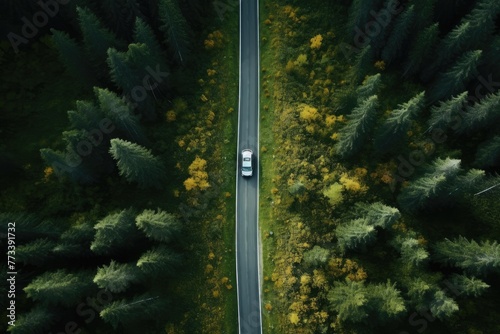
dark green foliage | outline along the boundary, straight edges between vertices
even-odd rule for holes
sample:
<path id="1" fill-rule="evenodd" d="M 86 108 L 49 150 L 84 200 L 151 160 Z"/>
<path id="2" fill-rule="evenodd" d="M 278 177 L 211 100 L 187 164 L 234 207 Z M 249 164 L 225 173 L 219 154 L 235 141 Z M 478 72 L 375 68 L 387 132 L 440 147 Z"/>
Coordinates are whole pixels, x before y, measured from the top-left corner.
<path id="1" fill-rule="evenodd" d="M 468 108 L 467 112 L 463 117 L 463 126 L 457 131 L 461 133 L 474 133 L 479 131 L 497 126 L 497 125 L 500 120 L 500 92 L 488 95 L 479 102 Z"/>
<path id="2" fill-rule="evenodd" d="M 430 305 L 430 310 L 432 313 L 432 315 L 441 320 L 444 320 L 450 317 L 459 310 L 458 304 L 450 297 L 446 295 L 444 291 L 439 290 L 434 293 L 434 297 Z"/>
<path id="3" fill-rule="evenodd" d="M 94 287 L 92 280 L 93 275 L 89 272 L 69 272 L 63 269 L 53 272 L 46 272 L 36 278 L 27 285 L 24 289 L 28 297 L 35 301 L 39 301 L 50 305 L 57 304 L 61 304 L 68 307 L 73 306 L 77 303 L 93 289 Z"/>
<path id="4" fill-rule="evenodd" d="M 119 49 L 122 47 L 122 43 L 119 42 L 114 34 L 105 28 L 103 26 L 97 17 L 88 8 L 77 8 L 77 9 L 80 26 L 87 55 L 98 71 L 102 71 L 106 68 L 107 50 L 112 47 Z"/>
<path id="5" fill-rule="evenodd" d="M 136 212 L 132 209 L 128 209 L 117 213 L 110 214 L 99 221 L 94 227 L 96 231 L 95 238 L 91 245 L 91 250 L 98 254 L 109 254 L 113 252 L 117 252 L 130 246 L 132 241 L 137 238 L 138 232 L 135 225 L 135 220 Z"/>
<path id="6" fill-rule="evenodd" d="M 95 106 L 93 102 L 89 101 L 76 101 L 76 110 L 72 110 L 68 111 L 68 118 L 71 124 L 74 129 L 84 129 L 90 131 L 95 129 L 99 129 L 100 125 L 98 124 L 103 120 L 104 116 L 102 112 L 99 108 Z"/>
<path id="7" fill-rule="evenodd" d="M 372 129 L 376 115 L 378 106 L 378 97 L 375 94 L 362 102 L 347 116 L 348 122 L 339 132 L 339 140 L 335 147 L 336 152 L 343 157 L 351 156 L 360 150 L 362 145 L 370 130 Z"/>
<path id="8" fill-rule="evenodd" d="M 411 5 L 405 9 L 403 13 L 398 16 L 395 23 L 386 45 L 382 52 L 382 58 L 386 64 L 390 64 L 400 56 L 402 51 L 403 46 L 405 42 L 408 38 L 411 32 L 415 19 L 415 9 L 414 5 Z"/>
<path id="9" fill-rule="evenodd" d="M 431 200 L 435 199 L 444 193 L 460 171 L 460 160 L 447 158 L 443 159 L 437 158 L 429 167 L 429 172 L 425 174 L 416 180 L 412 181 L 408 186 L 404 188 L 398 197 L 398 201 L 402 208 L 406 211 L 414 212 L 428 205 Z"/>
<path id="10" fill-rule="evenodd" d="M 141 281 L 142 277 L 142 273 L 134 263 L 118 263 L 112 260 L 108 266 L 104 266 L 99 268 L 93 280 L 99 287 L 107 290 L 113 293 L 118 293 L 126 291 L 130 285 Z"/>
<path id="11" fill-rule="evenodd" d="M 475 277 L 470 277 L 463 275 L 454 274 L 451 279 L 451 282 L 456 290 L 458 290 L 460 294 L 467 297 L 470 296 L 477 297 L 483 294 L 490 286 L 481 280 Z"/>
<path id="12" fill-rule="evenodd" d="M 149 25 L 145 22 L 141 18 L 137 17 L 135 23 L 133 37 L 135 42 L 139 44 L 145 44 L 148 48 L 150 52 L 152 57 L 155 59 L 154 64 L 162 64 L 166 68 L 164 52 L 153 31 Z"/>
<path id="13" fill-rule="evenodd" d="M 94 238 L 95 232 L 92 222 L 85 222 L 80 224 L 72 226 L 62 234 L 57 245 L 54 247 L 53 252 L 56 254 L 72 258 L 90 255 L 90 247 L 91 243 Z"/>
<path id="14" fill-rule="evenodd" d="M 25 264 L 29 264 L 33 265 L 40 266 L 44 265 L 52 256 L 52 250 L 56 245 L 55 241 L 49 239 L 43 238 L 45 239 L 38 239 L 32 242 L 18 246 L 16 249 L 16 260 Z"/>
<path id="15" fill-rule="evenodd" d="M 375 148 L 380 152 L 388 152 L 405 138 L 408 130 L 410 129 L 412 122 L 423 109 L 425 104 L 425 92 L 419 93 L 407 102 L 399 105 L 398 108 L 392 111 L 388 119 L 384 122 L 375 139 Z"/>
<path id="16" fill-rule="evenodd" d="M 363 203 L 357 203 L 355 212 L 357 216 L 362 217 L 367 220 L 369 224 L 374 226 L 379 227 L 384 229 L 389 228 L 401 217 L 401 215 L 398 209 L 388 206 L 380 202 L 370 203 L 371 204 Z"/>
<path id="17" fill-rule="evenodd" d="M 137 4 L 136 0 L 102 0 L 99 2 L 103 13 L 105 13 L 107 20 L 106 22 L 108 26 L 122 38 L 126 38 L 130 36 L 131 32 L 131 28 L 137 16 L 141 15 L 138 4 Z"/>
<path id="18" fill-rule="evenodd" d="M 67 152 L 62 152 L 49 149 L 41 149 L 40 152 L 42 158 L 48 166 L 52 167 L 56 175 L 61 178 L 68 177 L 72 181 L 78 183 L 89 183 L 95 181 L 93 177 L 83 168 L 82 161 L 82 157 L 73 151 Z"/>
<path id="19" fill-rule="evenodd" d="M 357 100 L 359 104 L 366 100 L 374 95 L 378 95 L 382 87 L 381 73 L 376 74 L 371 76 L 367 76 L 363 82 L 361 86 L 356 89 Z"/>
<path id="20" fill-rule="evenodd" d="M 484 275 L 493 271 L 498 272 L 500 268 L 500 245 L 495 241 L 484 241 L 480 243 L 473 240 L 468 240 L 464 237 L 461 236 L 453 241 L 446 239 L 443 241 L 436 244 L 434 249 L 436 254 L 435 255 L 436 260 L 442 263 L 460 268 L 470 273 Z"/>
<path id="21" fill-rule="evenodd" d="M 159 209 L 156 212 L 152 210 L 145 210 L 135 218 L 137 227 L 145 233 L 148 238 L 158 241 L 167 243 L 175 239 L 180 233 L 182 226 L 179 220 L 175 216 Z"/>
<path id="22" fill-rule="evenodd" d="M 51 29 L 52 35 L 52 39 L 59 53 L 59 56 L 62 62 L 68 71 L 75 79 L 91 86 L 94 81 L 93 71 L 83 51 L 76 41 L 70 37 L 67 33 L 53 29 Z"/>
<path id="23" fill-rule="evenodd" d="M 437 129 L 445 130 L 449 128 L 456 128 L 457 124 L 461 123 L 461 119 L 468 99 L 468 92 L 466 91 L 446 101 L 439 102 L 438 106 L 433 106 L 431 110 L 431 115 L 428 122 L 429 127 L 427 131 Z"/>
<path id="24" fill-rule="evenodd" d="M 37 306 L 33 308 L 28 312 L 23 313 L 17 318 L 15 322 L 15 326 L 9 326 L 8 333 L 15 334 L 38 334 L 45 333 L 49 330 L 51 325 L 55 322 L 56 317 L 55 314 L 48 310 L 46 306 Z"/>
<path id="25" fill-rule="evenodd" d="M 478 75 L 477 68 L 480 63 L 482 54 L 482 50 L 477 50 L 473 51 L 469 51 L 464 54 L 446 71 L 438 75 L 436 81 L 431 85 L 431 89 L 429 89 L 429 101 L 434 102 L 449 98 L 453 95 L 457 94 L 466 90 L 466 86 L 472 78 Z"/>
<path id="26" fill-rule="evenodd" d="M 330 251 L 317 245 L 316 245 L 311 249 L 309 250 L 304 252 L 303 259 L 306 266 L 315 267 L 321 266 L 327 262 L 330 256 Z"/>
<path id="27" fill-rule="evenodd" d="M 106 306 L 100 313 L 100 317 L 106 322 L 110 324 L 115 330 L 121 324 L 125 326 L 139 320 L 148 320 L 149 322 L 153 319 L 163 318 L 168 308 L 168 302 L 163 297 L 157 296 L 152 296 L 149 294 L 143 294 L 129 301 L 123 300 L 114 301 Z"/>
<path id="28" fill-rule="evenodd" d="M 370 1 L 369 2 L 361 0 L 354 0 L 351 5 L 349 9 L 349 15 L 347 27 L 348 27 L 348 36 L 352 37 L 355 35 L 357 30 L 361 31 L 365 31 L 365 26 L 369 21 L 373 21 L 376 19 L 369 14 L 372 10 L 376 13 L 379 9 L 381 2 L 380 0 Z"/>
<path id="29" fill-rule="evenodd" d="M 7 228 L 9 223 L 15 223 L 16 235 L 16 241 L 27 240 L 32 240 L 36 238 L 45 238 L 56 239 L 62 231 L 62 227 L 58 224 L 51 220 L 42 220 L 41 218 L 34 214 L 23 212 L 10 212 L 4 213 L 0 212 L 0 223 L 2 227 L 2 232 L 7 234 Z"/>
<path id="30" fill-rule="evenodd" d="M 144 274 L 150 276 L 154 277 L 161 276 L 172 276 L 180 265 L 181 261 L 181 256 L 173 251 L 173 250 L 165 246 L 160 246 L 152 249 L 143 254 L 137 262 L 137 266 L 141 269 Z"/>
<path id="31" fill-rule="evenodd" d="M 94 91 L 99 103 L 100 108 L 106 117 L 110 119 L 120 134 L 133 141 L 139 143 L 144 143 L 146 140 L 137 116 L 133 115 L 131 108 L 125 101 L 109 90 L 95 87 Z"/>
<path id="32" fill-rule="evenodd" d="M 476 158 L 474 162 L 475 165 L 482 168 L 495 167 L 500 165 L 500 136 L 497 136 L 483 143 L 479 146 L 476 154 Z"/>
<path id="33" fill-rule="evenodd" d="M 375 317 L 379 323 L 384 323 L 396 319 L 406 311 L 406 307 L 400 291 L 396 288 L 396 284 L 389 281 L 384 284 L 367 285 L 368 291 L 369 304 L 371 312 L 370 313 L 375 315 Z"/>
<path id="34" fill-rule="evenodd" d="M 370 224 L 368 220 L 363 218 L 352 220 L 341 224 L 336 227 L 335 234 L 337 239 L 337 243 L 342 253 L 347 250 L 363 247 L 375 241 L 376 236 L 377 232 L 374 227 L 374 226 Z"/>
<path id="35" fill-rule="evenodd" d="M 411 266 L 418 266 L 422 264 L 428 260 L 429 254 L 425 248 L 421 245 L 417 239 L 410 237 L 401 241 L 400 247 L 401 257 L 402 263 Z"/>
<path id="36" fill-rule="evenodd" d="M 166 171 L 163 163 L 148 150 L 140 145 L 119 139 L 116 138 L 111 140 L 111 145 L 110 152 L 113 158 L 117 161 L 117 165 L 121 176 L 123 176 L 130 182 L 135 182 L 142 188 L 152 188 L 150 187 L 162 188 L 165 180 Z"/>
<path id="37" fill-rule="evenodd" d="M 354 85 L 358 85 L 362 83 L 365 78 L 365 76 L 369 74 L 373 69 L 374 58 L 373 53 L 372 47 L 369 45 L 365 47 L 357 54 L 355 63 L 352 68 L 351 80 Z"/>
<path id="38" fill-rule="evenodd" d="M 189 48 L 189 27 L 179 8 L 178 2 L 175 0 L 159 0 L 159 10 L 161 23 L 160 30 L 164 32 L 166 42 L 170 49 L 174 57 L 179 63 L 183 64 L 187 59 Z"/>
<path id="39" fill-rule="evenodd" d="M 408 55 L 408 59 L 404 66 L 404 70 L 403 74 L 405 77 L 409 77 L 419 72 L 422 67 L 429 62 L 433 56 L 434 50 L 438 42 L 439 38 L 439 28 L 438 23 L 434 23 L 419 33 L 416 39 L 410 48 Z"/>

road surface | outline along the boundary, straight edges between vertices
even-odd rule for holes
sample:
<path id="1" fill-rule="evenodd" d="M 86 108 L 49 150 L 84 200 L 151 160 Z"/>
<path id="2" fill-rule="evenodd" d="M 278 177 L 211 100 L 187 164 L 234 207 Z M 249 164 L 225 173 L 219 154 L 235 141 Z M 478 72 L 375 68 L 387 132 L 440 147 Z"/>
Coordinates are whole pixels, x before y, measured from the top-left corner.
<path id="1" fill-rule="evenodd" d="M 258 0 L 240 0 L 240 54 L 238 144 L 238 160 L 236 192 L 236 246 L 238 309 L 239 334 L 262 334 L 259 270 L 258 198 L 259 172 L 258 166 L 259 106 L 259 42 L 258 19 Z M 245 148 L 250 148 L 254 153 L 254 172 L 251 178 L 243 178 L 240 171 L 241 165 L 241 150 Z"/>

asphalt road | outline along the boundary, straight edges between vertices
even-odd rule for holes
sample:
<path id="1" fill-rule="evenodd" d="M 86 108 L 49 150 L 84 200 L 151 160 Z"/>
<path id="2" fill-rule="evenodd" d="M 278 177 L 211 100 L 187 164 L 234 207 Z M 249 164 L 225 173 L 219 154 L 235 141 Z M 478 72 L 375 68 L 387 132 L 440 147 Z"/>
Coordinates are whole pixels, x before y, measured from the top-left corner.
<path id="1" fill-rule="evenodd" d="M 240 0 L 240 58 L 239 109 L 238 158 L 236 200 L 236 234 L 237 278 L 239 327 L 239 334 L 262 334 L 262 329 L 259 272 L 258 209 L 259 170 L 258 165 L 259 146 L 258 142 L 259 134 L 259 51 L 258 14 L 258 0 Z M 250 148 L 254 153 L 253 167 L 254 166 L 253 176 L 249 178 L 243 178 L 240 171 L 241 165 L 241 149 Z"/>

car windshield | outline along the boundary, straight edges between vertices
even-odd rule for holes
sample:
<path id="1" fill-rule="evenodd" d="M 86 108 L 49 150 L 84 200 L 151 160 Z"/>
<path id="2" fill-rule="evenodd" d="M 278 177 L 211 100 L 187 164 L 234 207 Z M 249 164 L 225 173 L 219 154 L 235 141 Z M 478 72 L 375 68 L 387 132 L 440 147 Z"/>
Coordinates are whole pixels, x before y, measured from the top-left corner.
<path id="1" fill-rule="evenodd" d="M 250 167 L 242 167 L 242 170 L 245 171 L 252 171 L 252 168 Z"/>

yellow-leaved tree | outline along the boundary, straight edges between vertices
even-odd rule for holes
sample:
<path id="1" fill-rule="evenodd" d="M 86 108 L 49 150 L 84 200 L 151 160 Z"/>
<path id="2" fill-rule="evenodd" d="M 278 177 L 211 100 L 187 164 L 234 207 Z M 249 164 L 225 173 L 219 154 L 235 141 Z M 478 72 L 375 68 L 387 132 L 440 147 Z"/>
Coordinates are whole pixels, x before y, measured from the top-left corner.
<path id="1" fill-rule="evenodd" d="M 321 34 L 319 34 L 310 39 L 310 45 L 311 49 L 318 49 L 321 47 L 323 38 Z"/>
<path id="2" fill-rule="evenodd" d="M 204 190 L 210 187 L 208 180 L 208 174 L 206 170 L 207 161 L 197 156 L 191 164 L 188 169 L 190 177 L 184 181 L 185 188 L 189 191 L 195 189 Z"/>

